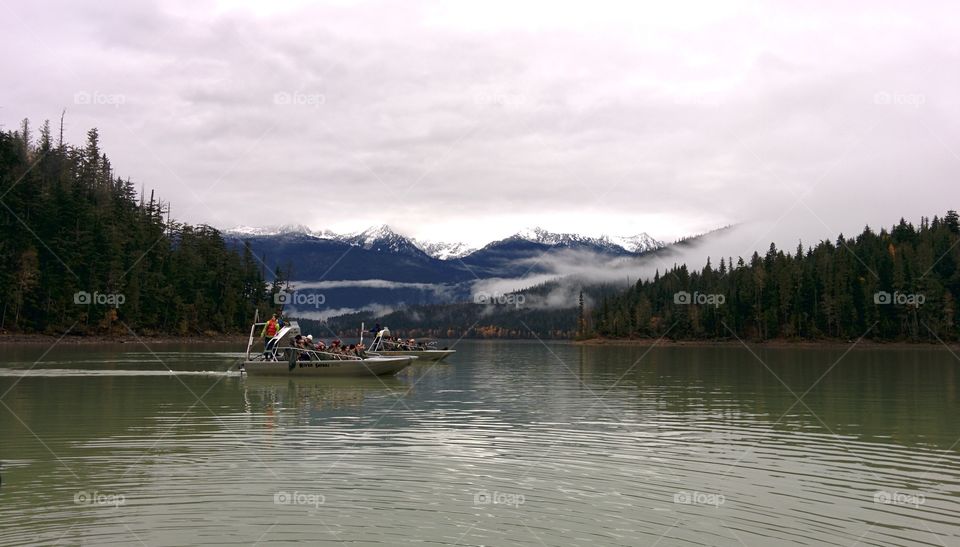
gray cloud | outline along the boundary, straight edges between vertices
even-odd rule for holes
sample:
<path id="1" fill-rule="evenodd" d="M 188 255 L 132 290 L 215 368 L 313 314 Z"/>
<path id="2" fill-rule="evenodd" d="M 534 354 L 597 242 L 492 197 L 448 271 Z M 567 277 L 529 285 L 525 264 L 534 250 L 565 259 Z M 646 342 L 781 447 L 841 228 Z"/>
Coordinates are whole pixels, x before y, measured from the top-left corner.
<path id="1" fill-rule="evenodd" d="M 647 232 L 664 240 L 734 222 L 752 222 L 763 250 L 771 239 L 784 247 L 896 221 L 901 215 L 913 220 L 957 206 L 953 177 L 960 162 L 957 57 L 957 8 L 949 3 L 916 4 L 874 3 L 864 9 L 832 5 L 676 4 L 651 6 L 484 3 L 475 5 L 438 3 L 152 3 L 40 1 L 7 6 L 0 27 L 11 50 L 0 62 L 6 82 L 0 92 L 0 122 L 11 128 L 23 117 L 55 119 L 65 106 L 68 138 L 80 143 L 87 128 L 97 126 L 118 173 L 159 191 L 181 220 L 218 225 L 296 223 L 342 231 L 386 222 L 416 237 L 484 242 L 528 225 L 594 234 Z"/>

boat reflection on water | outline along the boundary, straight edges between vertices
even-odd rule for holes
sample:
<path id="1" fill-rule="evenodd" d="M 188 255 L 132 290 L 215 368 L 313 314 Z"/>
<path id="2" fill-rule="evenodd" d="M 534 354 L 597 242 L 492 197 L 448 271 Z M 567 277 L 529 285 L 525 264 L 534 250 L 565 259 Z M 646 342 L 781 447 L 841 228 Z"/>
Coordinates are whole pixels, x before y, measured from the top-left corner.
<path id="1" fill-rule="evenodd" d="M 290 410 L 295 409 L 299 412 L 324 411 L 332 411 L 361 408 L 365 401 L 372 397 L 405 397 L 413 390 L 410 384 L 391 377 L 369 378 L 316 378 L 302 377 L 292 378 L 243 376 L 240 381 L 247 413 L 273 412 L 279 410 Z"/>

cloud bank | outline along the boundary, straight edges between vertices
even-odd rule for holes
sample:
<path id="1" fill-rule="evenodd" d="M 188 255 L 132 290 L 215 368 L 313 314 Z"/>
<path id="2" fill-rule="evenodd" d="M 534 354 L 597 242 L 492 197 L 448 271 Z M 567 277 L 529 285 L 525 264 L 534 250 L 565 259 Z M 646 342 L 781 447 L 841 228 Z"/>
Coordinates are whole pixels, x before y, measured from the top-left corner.
<path id="1" fill-rule="evenodd" d="M 96 126 L 118 173 L 172 201 L 177 219 L 221 226 L 296 223 L 345 232 L 385 222 L 421 239 L 487 241 L 528 225 L 587 233 L 648 233 L 665 241 L 736 222 L 768 223 L 806 241 L 944 211 L 956 197 L 954 177 L 960 162 L 960 77 L 956 39 L 960 7 L 950 3 L 799 4 L 784 2 L 560 3 L 334 2 L 40 1 L 6 5 L 0 26 L 9 50 L 0 61 L 6 84 L 0 90 L 0 123 L 13 128 L 22 117 L 56 119 L 66 107 L 66 137 L 82 143 L 86 129 Z M 289 207 L 290 195 L 311 206 Z"/>

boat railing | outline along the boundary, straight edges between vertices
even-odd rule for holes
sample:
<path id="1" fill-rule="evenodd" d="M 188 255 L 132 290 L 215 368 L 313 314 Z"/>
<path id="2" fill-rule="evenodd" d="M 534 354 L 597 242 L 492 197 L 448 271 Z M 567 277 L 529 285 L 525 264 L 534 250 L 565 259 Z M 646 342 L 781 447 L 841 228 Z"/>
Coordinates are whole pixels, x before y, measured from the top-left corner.
<path id="1" fill-rule="evenodd" d="M 286 348 L 278 349 L 277 353 L 283 352 L 284 354 L 287 350 L 291 350 L 295 352 L 299 355 L 306 355 L 309 357 L 318 357 L 314 360 L 364 360 L 360 356 L 344 354 L 312 349 L 300 348 L 290 346 Z"/>
<path id="2" fill-rule="evenodd" d="M 438 350 L 436 340 L 430 340 L 413 345 L 397 342 L 390 340 L 385 340 L 384 336 L 390 332 L 386 329 L 382 329 L 377 333 L 372 342 L 368 351 L 378 352 L 381 351 L 413 351 Z"/>
<path id="3" fill-rule="evenodd" d="M 422 344 L 412 345 L 403 343 L 391 342 L 383 342 L 377 346 L 377 351 L 416 351 L 435 350 L 437 349 L 436 344 L 431 345 L 427 344 Z"/>
<path id="4" fill-rule="evenodd" d="M 259 309 L 256 309 L 253 322 L 251 326 L 246 351 L 246 359 L 249 360 L 250 356 L 251 349 L 253 345 L 255 329 L 260 324 L 258 323 L 259 317 Z"/>

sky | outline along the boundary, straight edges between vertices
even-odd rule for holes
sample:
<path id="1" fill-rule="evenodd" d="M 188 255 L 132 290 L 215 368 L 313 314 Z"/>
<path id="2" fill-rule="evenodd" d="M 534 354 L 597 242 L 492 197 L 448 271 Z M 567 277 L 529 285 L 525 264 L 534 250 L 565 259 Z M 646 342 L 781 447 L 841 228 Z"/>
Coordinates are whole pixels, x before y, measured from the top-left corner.
<path id="1" fill-rule="evenodd" d="M 901 216 L 913 221 L 960 206 L 957 179 L 960 158 L 960 6 L 949 3 L 719 2 L 382 2 L 222 1 L 163 2 L 18 0 L 4 4 L 0 27 L 7 51 L 0 59 L 0 125 L 13 130 L 22 118 L 57 123 L 64 108 L 66 140 L 82 145 L 87 130 L 95 126 L 117 173 L 172 203 L 172 215 L 181 221 L 218 226 L 296 224 L 346 233 L 385 223 L 412 237 L 479 245 L 531 226 L 588 235 L 645 233 L 666 241 L 731 224 L 741 225 L 759 250 L 775 241 L 788 248 L 896 222 Z"/>

